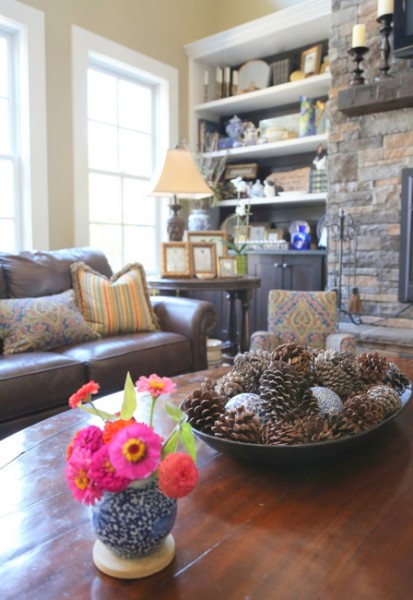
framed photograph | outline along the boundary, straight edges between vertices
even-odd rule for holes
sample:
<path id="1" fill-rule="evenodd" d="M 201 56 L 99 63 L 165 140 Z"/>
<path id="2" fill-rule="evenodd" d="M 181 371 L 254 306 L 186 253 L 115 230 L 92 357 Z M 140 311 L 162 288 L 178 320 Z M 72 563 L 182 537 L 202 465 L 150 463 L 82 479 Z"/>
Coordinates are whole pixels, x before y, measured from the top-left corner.
<path id="1" fill-rule="evenodd" d="M 190 277 L 191 275 L 188 244 L 184 242 L 164 242 L 162 245 L 162 269 L 161 273 L 162 277 Z"/>
<path id="2" fill-rule="evenodd" d="M 189 243 L 215 243 L 215 254 L 217 258 L 223 256 L 227 256 L 228 252 L 228 248 L 225 242 L 227 239 L 227 234 L 225 231 L 217 230 L 209 230 L 205 231 L 186 231 L 186 238 Z"/>
<path id="3" fill-rule="evenodd" d="M 237 277 L 236 260 L 235 256 L 229 256 L 223 257 L 218 258 L 218 276 L 222 278 Z"/>
<path id="4" fill-rule="evenodd" d="M 266 240 L 270 242 L 273 242 L 282 241 L 284 233 L 282 228 L 268 228 L 266 232 Z"/>
<path id="5" fill-rule="evenodd" d="M 192 243 L 192 241 L 189 245 L 190 261 L 192 274 L 199 278 L 212 278 L 216 277 L 217 271 L 216 252 L 214 243 L 206 243 L 200 242 Z"/>
<path id="6" fill-rule="evenodd" d="M 260 224 L 256 223 L 258 224 L 254 224 L 250 225 L 249 237 L 249 241 L 264 241 L 266 238 L 266 233 L 269 226 L 269 224 L 264 223 Z"/>
<path id="7" fill-rule="evenodd" d="M 311 75 L 318 74 L 320 69 L 322 45 L 318 44 L 301 53 L 301 71 L 307 76 Z"/>
<path id="8" fill-rule="evenodd" d="M 237 177 L 241 177 L 244 179 L 254 179 L 257 177 L 258 169 L 258 163 L 250 163 L 246 164 L 233 164 L 227 165 L 224 175 L 224 180 L 229 180 L 233 179 Z"/>

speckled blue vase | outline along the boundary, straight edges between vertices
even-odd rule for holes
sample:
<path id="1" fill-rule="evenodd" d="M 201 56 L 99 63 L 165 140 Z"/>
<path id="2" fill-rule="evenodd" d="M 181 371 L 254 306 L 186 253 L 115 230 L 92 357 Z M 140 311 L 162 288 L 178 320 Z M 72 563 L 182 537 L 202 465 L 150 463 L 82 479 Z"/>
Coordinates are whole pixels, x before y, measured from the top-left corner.
<path id="1" fill-rule="evenodd" d="M 159 490 L 156 478 L 145 481 L 135 482 L 122 492 L 116 493 L 106 492 L 101 500 L 92 507 L 92 522 L 98 539 L 116 555 L 124 559 L 134 559 L 146 557 L 157 550 L 163 541 L 171 531 L 175 521 L 177 510 L 177 500 L 166 496 Z"/>

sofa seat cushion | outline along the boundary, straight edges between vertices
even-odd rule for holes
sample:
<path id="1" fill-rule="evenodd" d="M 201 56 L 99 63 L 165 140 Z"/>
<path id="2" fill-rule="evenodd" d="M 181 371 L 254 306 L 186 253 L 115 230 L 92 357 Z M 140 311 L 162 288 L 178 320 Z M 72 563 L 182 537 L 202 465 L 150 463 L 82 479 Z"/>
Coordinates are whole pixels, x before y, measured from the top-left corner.
<path id="1" fill-rule="evenodd" d="M 86 322 L 76 306 L 74 293 L 72 288 L 62 293 L 48 296 L 32 298 L 0 299 L 0 337 L 3 342 L 3 354 L 12 354 L 30 351 L 45 351 L 53 349 L 59 346 L 98 339 L 100 337 Z"/>
<path id="2" fill-rule="evenodd" d="M 86 365 L 88 380 L 93 380 L 99 383 L 101 393 L 108 393 L 123 389 L 127 373 L 129 371 L 134 382 L 142 375 L 148 376 L 154 372 L 161 376 L 170 376 L 190 371 L 192 366 L 192 351 L 190 339 L 175 333 L 158 331 L 158 332 L 143 332 L 136 334 L 129 334 L 107 338 L 102 338 L 98 341 L 85 343 L 81 345 L 58 349 L 66 356 Z"/>
<path id="3" fill-rule="evenodd" d="M 153 331 L 159 328 L 158 321 L 150 302 L 144 269 L 141 264 L 137 263 L 130 264 L 114 275 L 110 279 L 95 271 L 85 264 L 81 262 L 71 265 L 72 281 L 76 296 L 76 301 L 85 319 L 93 329 L 103 336 L 110 336 L 122 333 L 133 333 L 143 331 Z"/>
<path id="4" fill-rule="evenodd" d="M 70 357 L 52 352 L 28 352 L 19 354 L 0 356 L 0 422 L 41 411 L 57 406 L 62 406 L 62 398 L 67 398 L 86 381 L 85 367 L 76 360 Z"/>

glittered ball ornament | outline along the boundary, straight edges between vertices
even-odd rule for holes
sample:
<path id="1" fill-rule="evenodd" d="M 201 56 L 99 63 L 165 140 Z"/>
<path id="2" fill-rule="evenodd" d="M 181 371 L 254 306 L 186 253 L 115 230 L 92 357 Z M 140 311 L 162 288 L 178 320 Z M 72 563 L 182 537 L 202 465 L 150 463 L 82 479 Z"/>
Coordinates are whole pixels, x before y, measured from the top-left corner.
<path id="1" fill-rule="evenodd" d="M 331 416 L 340 414 L 343 409 L 343 404 L 339 396 L 335 392 L 328 388 L 324 387 L 319 387 L 318 386 L 310 388 L 312 393 L 316 399 L 318 404 L 319 410 L 320 415 L 327 415 Z"/>
<path id="2" fill-rule="evenodd" d="M 253 412 L 257 412 L 260 402 L 260 398 L 257 394 L 244 392 L 232 397 L 226 404 L 225 407 L 226 410 L 235 409 L 242 407 L 246 410 Z"/>

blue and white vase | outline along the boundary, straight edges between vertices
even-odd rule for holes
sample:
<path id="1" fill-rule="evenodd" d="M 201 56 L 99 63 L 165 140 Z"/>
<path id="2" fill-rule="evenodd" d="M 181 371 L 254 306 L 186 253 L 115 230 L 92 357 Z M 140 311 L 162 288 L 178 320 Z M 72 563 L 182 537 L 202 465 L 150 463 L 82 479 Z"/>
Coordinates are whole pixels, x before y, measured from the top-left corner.
<path id="1" fill-rule="evenodd" d="M 166 496 L 159 490 L 156 477 L 151 479 L 133 482 L 126 490 L 116 493 L 106 492 L 100 501 L 92 507 L 92 522 L 98 540 L 115 555 L 123 559 L 140 559 L 149 556 L 158 550 L 171 531 L 175 521 L 177 512 L 177 500 Z"/>
<path id="2" fill-rule="evenodd" d="M 193 209 L 188 218 L 188 231 L 209 231 L 211 228 L 211 221 L 210 214 L 208 209 L 199 208 L 197 209 Z"/>

